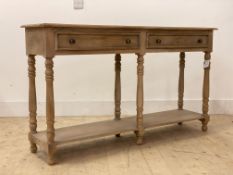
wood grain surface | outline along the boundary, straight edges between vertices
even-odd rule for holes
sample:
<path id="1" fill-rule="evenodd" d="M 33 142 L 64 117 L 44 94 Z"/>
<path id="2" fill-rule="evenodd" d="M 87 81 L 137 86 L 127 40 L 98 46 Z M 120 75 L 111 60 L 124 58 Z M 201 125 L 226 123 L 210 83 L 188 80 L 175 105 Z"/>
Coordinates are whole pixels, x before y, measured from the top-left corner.
<path id="1" fill-rule="evenodd" d="M 56 129 L 55 134 L 55 145 L 63 144 L 69 142 L 90 139 L 103 136 L 112 135 L 119 133 L 123 133 L 124 132 L 137 130 L 136 117 L 132 116 L 130 117 L 124 118 L 120 120 L 109 120 L 73 126 L 61 128 Z M 175 123 L 183 121 L 187 121 L 201 119 L 202 115 L 198 113 L 185 110 L 169 110 L 171 111 L 166 111 L 148 114 L 144 114 L 144 121 L 143 128 L 147 128 Z M 37 143 L 41 145 L 47 145 L 47 136 L 45 130 L 37 133 L 33 134 L 33 140 Z"/>

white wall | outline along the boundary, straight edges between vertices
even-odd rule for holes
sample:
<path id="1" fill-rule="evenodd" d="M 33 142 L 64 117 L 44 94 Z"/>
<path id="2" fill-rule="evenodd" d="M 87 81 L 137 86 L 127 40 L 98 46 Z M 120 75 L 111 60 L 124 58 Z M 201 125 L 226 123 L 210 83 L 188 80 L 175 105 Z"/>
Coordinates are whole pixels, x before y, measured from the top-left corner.
<path id="1" fill-rule="evenodd" d="M 49 22 L 62 23 L 95 24 L 134 25 L 167 26 L 175 26 L 216 27 L 220 29 L 215 32 L 214 43 L 214 52 L 212 56 L 211 83 L 211 113 L 233 113 L 233 71 L 232 67 L 233 63 L 233 0 L 146 0 L 142 1 L 134 0 L 84 0 L 85 6 L 84 10 L 73 10 L 73 0 L 22 0 L 18 1 L 0 0 L 0 49 L 0 116 L 23 116 L 27 115 L 27 65 L 25 53 L 24 32 L 19 26 L 23 24 Z M 67 56 L 55 58 L 55 88 L 57 115 L 67 115 L 110 114 L 113 110 L 113 79 L 114 81 L 113 55 Z M 156 111 L 176 107 L 178 71 L 178 53 L 147 54 L 145 61 L 145 98 L 146 102 L 145 107 L 146 112 Z M 186 107 L 197 111 L 201 110 L 199 100 L 201 99 L 202 79 L 203 72 L 202 68 L 203 58 L 203 53 L 187 53 L 186 66 L 185 99 L 188 100 Z M 136 55 L 123 55 L 122 66 L 122 83 L 123 113 L 128 114 L 135 113 L 136 71 Z M 39 107 L 38 112 L 40 116 L 44 114 L 45 89 L 44 78 L 44 60 L 38 56 L 37 67 L 37 78 Z"/>

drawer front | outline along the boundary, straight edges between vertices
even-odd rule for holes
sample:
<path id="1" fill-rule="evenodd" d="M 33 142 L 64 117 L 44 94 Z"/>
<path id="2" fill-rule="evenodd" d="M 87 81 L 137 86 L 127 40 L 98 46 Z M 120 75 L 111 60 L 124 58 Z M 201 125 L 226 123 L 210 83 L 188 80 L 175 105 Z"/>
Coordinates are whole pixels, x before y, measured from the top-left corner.
<path id="1" fill-rule="evenodd" d="M 85 50 L 112 50 L 133 49 L 138 49 L 139 47 L 139 35 L 135 34 L 57 34 L 57 38 L 56 45 L 57 50 L 80 50 L 78 51 Z"/>
<path id="2" fill-rule="evenodd" d="M 147 46 L 147 48 L 156 48 L 160 49 L 167 48 L 203 48 L 208 47 L 208 36 L 206 35 L 193 35 L 195 36 L 189 35 L 173 35 L 175 36 L 169 35 L 148 35 Z"/>

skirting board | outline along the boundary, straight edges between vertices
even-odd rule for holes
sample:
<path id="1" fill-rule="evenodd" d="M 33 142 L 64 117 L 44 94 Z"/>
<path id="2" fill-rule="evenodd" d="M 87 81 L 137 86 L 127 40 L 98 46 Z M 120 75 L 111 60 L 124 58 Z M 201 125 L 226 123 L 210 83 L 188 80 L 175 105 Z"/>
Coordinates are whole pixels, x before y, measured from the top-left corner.
<path id="1" fill-rule="evenodd" d="M 97 115 L 114 115 L 114 101 L 68 101 L 66 102 L 56 102 L 55 104 L 56 116 L 76 116 Z M 0 102 L 0 117 L 15 116 L 23 117 L 28 116 L 28 102 Z M 177 100 L 147 100 L 144 104 L 144 113 L 150 113 L 159 111 L 168 110 L 176 108 L 177 104 Z M 233 100 L 210 100 L 209 104 L 210 110 L 210 114 L 233 114 Z M 121 109 L 122 111 L 122 115 L 136 115 L 136 101 L 122 101 Z M 202 101 L 200 100 L 184 100 L 184 108 L 192 111 L 201 112 L 202 106 L 201 107 Z M 39 102 L 37 112 L 39 116 L 45 116 L 45 102 Z"/>

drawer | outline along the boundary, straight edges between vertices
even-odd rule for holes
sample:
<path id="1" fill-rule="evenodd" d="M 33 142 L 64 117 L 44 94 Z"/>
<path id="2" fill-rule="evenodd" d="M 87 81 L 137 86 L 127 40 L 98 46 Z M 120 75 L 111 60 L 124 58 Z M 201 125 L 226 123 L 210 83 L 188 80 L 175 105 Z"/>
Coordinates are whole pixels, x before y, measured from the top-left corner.
<path id="1" fill-rule="evenodd" d="M 201 48 L 208 47 L 208 35 L 150 35 L 152 34 L 148 35 L 147 46 L 147 48 L 157 48 L 161 49 L 166 48 Z"/>
<path id="2" fill-rule="evenodd" d="M 139 35 L 135 34 L 57 34 L 56 46 L 57 50 L 108 50 L 114 50 L 131 49 L 135 49 L 139 48 Z"/>

